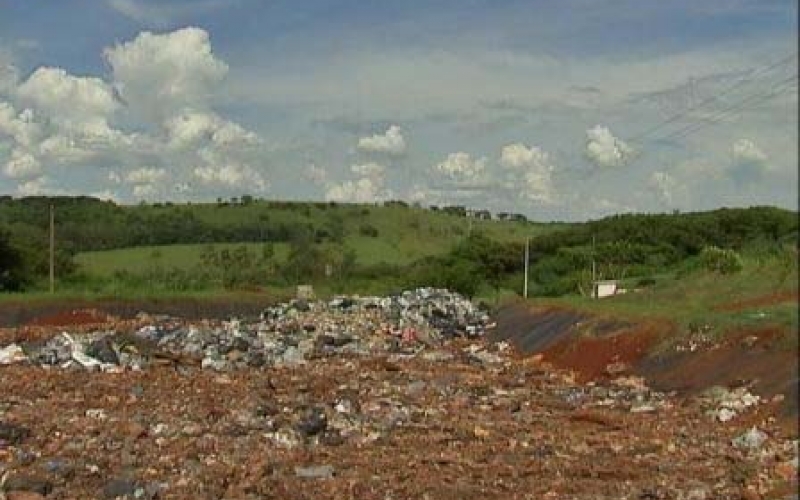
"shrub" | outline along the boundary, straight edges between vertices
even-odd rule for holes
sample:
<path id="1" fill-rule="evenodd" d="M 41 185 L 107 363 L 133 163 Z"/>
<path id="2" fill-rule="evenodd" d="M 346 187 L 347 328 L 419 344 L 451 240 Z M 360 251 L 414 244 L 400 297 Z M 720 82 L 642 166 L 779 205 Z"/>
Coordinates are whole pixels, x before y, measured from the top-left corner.
<path id="1" fill-rule="evenodd" d="M 378 229 L 371 225 L 367 224 L 362 224 L 359 229 L 359 232 L 362 236 L 373 237 L 373 238 L 378 237 L 379 233 Z"/>
<path id="2" fill-rule="evenodd" d="M 702 265 L 708 270 L 722 274 L 730 274 L 738 272 L 742 269 L 742 262 L 740 257 L 734 250 L 728 249 L 723 249 L 713 246 L 706 247 L 701 251 L 700 258 Z"/>

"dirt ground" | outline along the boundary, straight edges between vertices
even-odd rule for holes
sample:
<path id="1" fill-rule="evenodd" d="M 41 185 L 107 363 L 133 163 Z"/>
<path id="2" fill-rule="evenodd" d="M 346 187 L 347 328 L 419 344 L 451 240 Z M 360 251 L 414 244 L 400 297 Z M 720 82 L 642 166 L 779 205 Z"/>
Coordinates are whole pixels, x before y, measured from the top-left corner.
<path id="1" fill-rule="evenodd" d="M 310 360 L 307 365 L 217 372 L 174 363 L 142 370 L 107 373 L 16 364 L 0 367 L 0 483 L 9 500 L 121 498 L 198 499 L 581 499 L 732 499 L 791 498 L 797 487 L 796 431 L 779 419 L 784 401 L 768 398 L 729 422 L 720 422 L 698 393 L 655 394 L 640 379 L 630 376 L 660 331 L 624 325 L 626 334 L 604 331 L 602 337 L 569 343 L 552 341 L 541 357 L 506 352 L 496 361 L 481 363 L 463 355 L 473 341 L 457 340 L 440 349 L 449 356 L 342 356 Z M 709 372 L 737 369 L 741 377 L 770 377 L 767 360 L 755 362 L 748 373 L 734 347 L 743 346 L 770 352 L 769 331 L 753 338 L 743 333 L 729 349 L 705 357 L 688 357 L 647 368 L 660 385 L 678 387 L 690 380 L 698 386 L 719 382 Z M 0 344 L 56 336 L 72 320 L 71 332 L 108 328 L 102 312 L 85 311 L 46 317 L 23 327 L 0 330 Z M 753 426 L 765 434 L 765 444 L 753 449 L 732 444 Z M 309 431 L 306 416 L 313 411 L 324 413 L 327 424 Z M 549 318 L 546 324 L 573 325 L 576 318 Z M 137 323 L 114 320 L 115 329 L 133 329 Z"/>

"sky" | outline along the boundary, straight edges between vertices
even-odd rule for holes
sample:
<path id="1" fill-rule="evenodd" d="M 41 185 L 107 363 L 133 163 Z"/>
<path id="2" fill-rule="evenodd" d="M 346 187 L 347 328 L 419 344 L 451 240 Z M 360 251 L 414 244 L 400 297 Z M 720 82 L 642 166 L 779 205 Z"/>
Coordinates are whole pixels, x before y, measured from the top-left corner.
<path id="1" fill-rule="evenodd" d="M 123 203 L 170 201 L 206 201 L 248 195 L 269 199 L 374 203 L 393 199 L 429 205 L 454 205 L 524 214 L 535 220 L 586 220 L 616 213 L 692 211 L 735 206 L 770 205 L 798 209 L 797 2 L 765 0 L 610 0 L 396 0 L 390 3 L 341 0 L 36 0 L 0 0 L 0 195 L 88 195 Z"/>

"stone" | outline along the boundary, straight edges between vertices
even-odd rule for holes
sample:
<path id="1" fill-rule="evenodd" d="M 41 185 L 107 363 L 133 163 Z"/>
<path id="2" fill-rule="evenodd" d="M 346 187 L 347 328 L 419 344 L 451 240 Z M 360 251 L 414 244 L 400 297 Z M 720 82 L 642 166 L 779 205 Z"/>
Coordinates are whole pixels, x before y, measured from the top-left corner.
<path id="1" fill-rule="evenodd" d="M 93 341 L 86 347 L 85 352 L 87 355 L 104 363 L 113 364 L 119 364 L 119 358 L 113 347 L 111 340 L 107 336 Z"/>
<path id="2" fill-rule="evenodd" d="M 743 434 L 732 440 L 732 445 L 737 448 L 754 450 L 760 448 L 765 443 L 768 438 L 766 434 L 754 426 Z"/>
<path id="3" fill-rule="evenodd" d="M 27 428 L 19 425 L 0 421 L 0 442 L 3 442 L 14 445 L 18 444 L 30 436 L 30 430 Z"/>
<path id="4" fill-rule="evenodd" d="M 335 473 L 334 467 L 330 465 L 320 465 L 322 466 L 295 467 L 295 474 L 297 477 L 311 479 L 328 479 L 333 477 Z"/>
<path id="5" fill-rule="evenodd" d="M 301 418 L 296 427 L 297 431 L 307 437 L 316 435 L 324 432 L 327 427 L 327 417 L 323 409 L 317 408 L 312 408 Z"/>
<path id="6" fill-rule="evenodd" d="M 133 498 L 139 488 L 134 481 L 126 478 L 116 478 L 107 483 L 102 492 L 103 498 L 110 500 L 121 498 Z"/>
<path id="7" fill-rule="evenodd" d="M 50 481 L 42 477 L 27 475 L 16 475 L 8 478 L 4 485 L 5 491 L 16 491 L 31 492 L 46 496 L 52 491 L 53 485 Z"/>

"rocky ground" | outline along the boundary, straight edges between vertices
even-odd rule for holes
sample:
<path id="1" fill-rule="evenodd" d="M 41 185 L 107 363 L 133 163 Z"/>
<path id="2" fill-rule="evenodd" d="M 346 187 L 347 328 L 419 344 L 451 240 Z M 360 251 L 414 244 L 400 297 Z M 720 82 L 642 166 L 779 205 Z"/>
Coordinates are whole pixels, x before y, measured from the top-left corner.
<path id="1" fill-rule="evenodd" d="M 80 327 L 24 327 L 0 330 L 0 498 L 15 499 L 306 499 L 331 498 L 386 499 L 704 499 L 797 498 L 797 435 L 776 424 L 772 416 L 780 398 L 760 398 L 745 388 L 714 387 L 694 397 L 654 392 L 639 378 L 621 373 L 592 383 L 549 365 L 538 356 L 521 356 L 506 344 L 485 341 L 492 320 L 459 297 L 444 291 L 419 290 L 394 298 L 343 298 L 327 303 L 299 301 L 271 308 L 252 321 L 192 321 L 143 315 L 129 322 L 105 317 L 103 323 Z"/>

